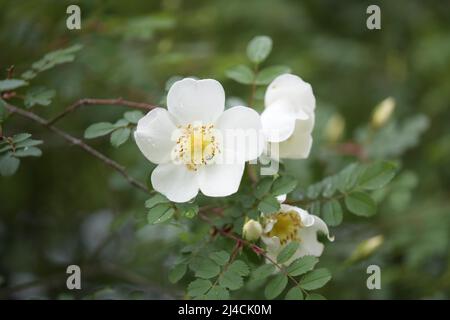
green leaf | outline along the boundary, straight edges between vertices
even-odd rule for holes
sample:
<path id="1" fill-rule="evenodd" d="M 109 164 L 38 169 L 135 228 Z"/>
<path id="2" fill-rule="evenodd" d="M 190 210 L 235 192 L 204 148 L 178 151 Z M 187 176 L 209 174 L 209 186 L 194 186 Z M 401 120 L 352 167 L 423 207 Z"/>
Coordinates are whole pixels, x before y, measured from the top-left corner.
<path id="1" fill-rule="evenodd" d="M 330 200 L 324 204 L 322 208 L 323 212 L 323 218 L 327 225 L 331 226 L 335 226 L 340 225 L 343 219 L 343 214 L 341 206 L 338 200 Z"/>
<path id="2" fill-rule="evenodd" d="M 288 278 L 283 274 L 279 274 L 274 277 L 274 278 L 270 280 L 265 288 L 264 292 L 267 299 L 273 299 L 280 295 L 282 293 L 286 286 L 288 282 Z"/>
<path id="3" fill-rule="evenodd" d="M 255 83 L 258 85 L 267 85 L 271 83 L 276 77 L 282 74 L 290 73 L 291 71 L 290 67 L 284 66 L 271 66 L 261 70 L 258 74 Z"/>
<path id="4" fill-rule="evenodd" d="M 229 261 L 230 257 L 229 253 L 223 250 L 222 251 L 214 252 L 210 253 L 209 256 L 211 259 L 219 265 L 223 266 Z"/>
<path id="5" fill-rule="evenodd" d="M 175 213 L 175 210 L 172 208 L 171 210 L 167 210 L 159 219 L 154 222 L 154 224 L 164 223 L 165 222 L 171 219 Z"/>
<path id="6" fill-rule="evenodd" d="M 256 209 L 250 209 L 246 214 L 248 218 L 256 220 L 260 217 L 260 212 Z"/>
<path id="7" fill-rule="evenodd" d="M 227 288 L 231 290 L 236 290 L 240 289 L 243 285 L 243 281 L 242 276 L 233 270 L 227 269 L 220 278 L 219 283 L 221 287 Z"/>
<path id="8" fill-rule="evenodd" d="M 175 283 L 179 281 L 185 274 L 187 270 L 187 265 L 185 264 L 177 264 L 179 265 L 175 265 L 174 268 L 171 269 L 168 276 L 169 280 L 171 283 Z"/>
<path id="9" fill-rule="evenodd" d="M 373 190 L 382 188 L 392 180 L 396 173 L 397 167 L 396 163 L 384 161 L 372 164 L 365 168 L 362 174 L 359 178 L 358 185 L 362 188 L 369 190 Z"/>
<path id="10" fill-rule="evenodd" d="M 12 155 L 11 153 L 8 153 L 1 157 L 0 158 L 0 175 L 5 176 L 10 176 L 14 174 L 17 170 L 20 164 L 20 160 Z"/>
<path id="11" fill-rule="evenodd" d="M 129 137 L 131 132 L 130 128 L 128 128 L 124 127 L 126 128 L 121 128 L 116 130 L 111 134 L 110 141 L 111 145 L 115 147 L 118 147 L 127 141 Z"/>
<path id="12" fill-rule="evenodd" d="M 156 224 L 164 222 L 168 220 L 172 217 L 175 212 L 175 210 L 169 205 L 171 204 L 162 203 L 164 204 L 159 204 L 150 209 L 147 215 L 147 220 L 149 224 Z"/>
<path id="13" fill-rule="evenodd" d="M 260 280 L 264 279 L 273 274 L 275 270 L 275 266 L 272 264 L 264 264 L 259 267 L 252 272 L 252 279 L 256 280 Z"/>
<path id="14" fill-rule="evenodd" d="M 228 268 L 228 270 L 232 270 L 236 272 L 238 274 L 242 276 L 247 276 L 250 272 L 249 268 L 247 264 L 241 260 L 235 260 Z"/>
<path id="15" fill-rule="evenodd" d="M 117 128 L 112 123 L 104 122 L 99 122 L 101 123 L 96 123 L 90 126 L 86 129 L 84 134 L 84 138 L 89 139 L 90 139 L 106 135 L 110 133 Z"/>
<path id="16" fill-rule="evenodd" d="M 209 279 L 216 276 L 220 273 L 220 267 L 212 261 L 209 259 L 206 258 L 202 259 L 198 266 L 197 270 L 195 270 L 195 276 L 199 278 L 208 279 Z"/>
<path id="17" fill-rule="evenodd" d="M 15 153 L 14 151 L 14 156 L 17 157 L 27 157 L 31 156 L 35 157 L 39 157 L 42 155 L 42 151 L 38 148 L 34 147 L 25 147 L 25 148 L 18 150 Z"/>
<path id="18" fill-rule="evenodd" d="M 359 167 L 356 163 L 352 163 L 347 166 L 336 175 L 336 181 L 337 187 L 341 192 L 345 192 L 352 189 L 354 185 L 351 178 L 355 175 L 353 174 L 358 171 Z"/>
<path id="19" fill-rule="evenodd" d="M 288 261 L 295 253 L 299 246 L 299 243 L 294 241 L 289 243 L 280 251 L 280 252 L 277 257 L 277 262 L 280 264 L 282 264 Z"/>
<path id="20" fill-rule="evenodd" d="M 12 150 L 13 148 L 11 144 L 6 144 L 5 146 L 5 142 L 0 142 L 0 146 L 4 146 L 0 148 L 0 153 L 2 153 L 6 151 Z"/>
<path id="21" fill-rule="evenodd" d="M 165 196 L 159 193 L 157 193 L 145 202 L 145 207 L 147 208 L 151 208 L 158 204 L 162 203 L 166 203 L 170 202 Z"/>
<path id="22" fill-rule="evenodd" d="M 237 218 L 242 216 L 242 208 L 238 206 L 231 206 L 227 208 L 223 211 L 224 216 L 230 217 Z"/>
<path id="23" fill-rule="evenodd" d="M 219 286 L 216 286 L 212 288 L 211 289 L 206 295 L 206 298 L 210 300 L 228 300 L 230 297 L 229 291 L 226 289 Z"/>
<path id="24" fill-rule="evenodd" d="M 26 140 L 30 138 L 32 135 L 28 133 L 22 133 L 14 135 L 12 139 L 13 143 L 17 144 L 18 143 Z"/>
<path id="25" fill-rule="evenodd" d="M 254 202 L 255 204 L 255 199 L 252 195 L 248 194 L 241 194 L 237 195 L 238 200 L 242 206 L 243 207 L 248 209 L 253 208 Z M 239 212 L 240 212 L 242 208 L 238 208 Z M 239 213 L 238 217 L 241 214 Z"/>
<path id="26" fill-rule="evenodd" d="M 321 202 L 319 201 L 315 201 L 311 204 L 310 209 L 310 213 L 314 215 L 319 216 L 321 211 L 320 212 L 321 206 Z"/>
<path id="27" fill-rule="evenodd" d="M 270 53 L 272 49 L 272 39 L 267 36 L 255 36 L 249 43 L 247 47 L 247 55 L 252 62 L 258 64 L 265 60 Z"/>
<path id="28" fill-rule="evenodd" d="M 368 217 L 374 215 L 376 212 L 376 205 L 373 199 L 368 194 L 361 192 L 354 192 L 350 194 L 345 198 L 345 203 L 349 211 L 350 211 L 356 215 Z"/>
<path id="29" fill-rule="evenodd" d="M 262 179 L 257 183 L 254 193 L 256 198 L 261 199 L 267 194 L 268 194 L 272 185 L 273 181 L 272 177 L 266 177 Z"/>
<path id="30" fill-rule="evenodd" d="M 43 88 L 44 87 L 37 87 L 39 88 L 34 88 L 28 91 L 25 97 L 25 101 L 24 102 L 26 107 L 29 108 L 33 107 L 35 105 L 39 105 L 46 106 L 50 105 L 52 100 L 54 97 L 56 93 L 56 91 Z"/>
<path id="31" fill-rule="evenodd" d="M 360 165 L 356 165 L 350 173 L 347 178 L 347 190 L 351 190 L 357 187 L 357 185 L 361 175 L 363 174 L 364 170 L 364 166 Z"/>
<path id="32" fill-rule="evenodd" d="M 212 283 L 208 280 L 198 279 L 191 282 L 188 286 L 188 295 L 192 297 L 196 297 L 202 295 L 208 291 L 208 290 L 212 285 Z"/>
<path id="33" fill-rule="evenodd" d="M 255 76 L 253 71 L 247 66 L 243 65 L 238 65 L 226 71 L 225 73 L 227 77 L 236 81 L 239 83 L 244 84 L 252 84 L 254 80 Z"/>
<path id="34" fill-rule="evenodd" d="M 0 152 L 8 151 L 13 149 L 13 144 L 15 151 L 13 154 L 14 157 L 40 156 L 42 153 L 40 149 L 33 147 L 44 143 L 40 140 L 30 139 L 31 134 L 25 133 L 20 133 L 12 137 L 12 143 L 6 145 L 0 148 Z"/>
<path id="35" fill-rule="evenodd" d="M 266 214 L 274 213 L 278 211 L 280 208 L 280 204 L 276 198 L 272 196 L 266 196 L 260 201 L 258 205 L 258 209 L 262 212 Z"/>
<path id="36" fill-rule="evenodd" d="M 203 259 L 205 259 L 205 257 L 196 255 L 189 261 L 189 268 L 193 271 L 195 272 L 198 268 L 199 265 L 203 263 Z M 191 253 L 194 251 L 188 251 Z"/>
<path id="37" fill-rule="evenodd" d="M 27 70 L 27 71 L 21 74 L 21 78 L 25 79 L 26 80 L 30 80 L 36 77 L 37 73 L 32 70 Z"/>
<path id="38" fill-rule="evenodd" d="M 331 280 L 331 275 L 330 273 L 327 269 L 323 268 L 319 268 L 308 273 L 302 278 L 300 282 L 300 286 L 305 290 L 313 290 L 318 289 L 324 286 L 327 282 Z"/>
<path id="39" fill-rule="evenodd" d="M 430 121 L 428 117 L 422 114 L 414 114 L 416 115 L 406 118 L 401 124 L 394 121 L 388 123 L 376 132 L 376 134 L 371 137 L 371 143 L 365 147 L 367 147 L 368 158 L 373 159 L 379 159 L 396 158 L 402 155 L 408 149 L 417 145 L 420 141 L 420 137 L 429 126 L 430 125 Z"/>
<path id="40" fill-rule="evenodd" d="M 314 199 L 318 198 L 321 192 L 321 187 L 320 183 L 316 183 L 316 184 L 311 185 L 307 188 L 306 192 L 306 196 L 310 199 Z"/>
<path id="41" fill-rule="evenodd" d="M 135 124 L 139 123 L 138 122 L 144 115 L 141 111 L 135 110 L 137 111 L 129 111 L 124 113 L 124 118 L 131 123 Z"/>
<path id="42" fill-rule="evenodd" d="M 0 80 L 0 92 L 13 90 L 21 87 L 24 86 L 25 86 L 29 84 L 25 81 L 20 79 L 8 79 L 4 80 Z"/>
<path id="43" fill-rule="evenodd" d="M 46 54 L 43 58 L 36 62 L 32 64 L 33 71 L 30 72 L 28 71 L 21 76 L 23 77 L 34 77 L 37 72 L 41 72 L 52 68 L 57 65 L 74 61 L 75 57 L 74 53 L 80 50 L 83 47 L 80 45 L 75 45 L 70 47 L 62 49 L 56 50 Z"/>
<path id="44" fill-rule="evenodd" d="M 220 268 L 216 263 L 211 260 L 207 258 L 202 258 L 198 264 L 196 269 L 195 272 L 195 276 L 200 278 L 209 279 L 216 276 L 220 273 Z"/>
<path id="45" fill-rule="evenodd" d="M 130 123 L 128 120 L 124 119 L 121 119 L 117 120 L 114 124 L 114 125 L 116 129 L 119 128 L 127 127 Z"/>
<path id="46" fill-rule="evenodd" d="M 27 139 L 16 143 L 15 141 L 15 148 L 17 149 L 31 147 L 39 145 L 40 145 L 44 142 L 41 140 Z"/>
<path id="47" fill-rule="evenodd" d="M 288 266 L 287 271 L 291 276 L 298 276 L 303 274 L 313 269 L 314 267 L 318 262 L 319 261 L 317 257 L 313 256 L 305 256 L 296 260 Z"/>
<path id="48" fill-rule="evenodd" d="M 280 195 L 287 194 L 292 191 L 296 188 L 298 182 L 295 178 L 288 176 L 281 176 L 275 180 L 272 186 L 272 194 L 276 196 Z"/>
<path id="49" fill-rule="evenodd" d="M 302 300 L 304 299 L 302 290 L 298 287 L 292 287 L 287 293 L 285 297 L 285 300 Z"/>
<path id="50" fill-rule="evenodd" d="M 191 219 L 195 217 L 198 213 L 199 211 L 199 207 L 197 204 L 193 203 L 177 203 L 176 206 L 179 211 L 181 215 L 189 219 Z"/>
<path id="51" fill-rule="evenodd" d="M 323 296 L 319 294 L 315 293 L 310 293 L 312 294 L 308 294 L 305 300 L 325 300 L 327 299 Z"/>
<path id="52" fill-rule="evenodd" d="M 337 190 L 338 185 L 337 181 L 337 177 L 338 176 L 334 175 L 323 180 L 324 186 L 322 193 L 322 195 L 326 198 L 330 198 L 334 195 Z"/>

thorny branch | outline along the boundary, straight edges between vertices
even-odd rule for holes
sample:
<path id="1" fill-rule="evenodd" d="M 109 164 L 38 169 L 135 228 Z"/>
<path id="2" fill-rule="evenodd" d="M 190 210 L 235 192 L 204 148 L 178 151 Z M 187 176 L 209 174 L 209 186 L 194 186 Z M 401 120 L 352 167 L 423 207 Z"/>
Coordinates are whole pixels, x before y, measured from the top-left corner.
<path id="1" fill-rule="evenodd" d="M 17 114 L 21 116 L 37 123 L 58 135 L 68 142 L 79 147 L 89 154 L 100 160 L 123 176 L 132 186 L 137 188 L 149 194 L 149 191 L 146 186 L 132 177 L 126 172 L 125 168 L 116 162 L 90 146 L 81 140 L 54 126 L 55 123 L 67 115 L 73 112 L 82 106 L 87 105 L 121 105 L 143 110 L 150 110 L 156 107 L 154 105 L 129 101 L 119 98 L 117 99 L 82 99 L 67 107 L 63 112 L 51 119 L 47 120 L 30 111 L 27 111 L 12 105 L 6 103 L 6 108 L 13 114 Z M 250 242 L 235 235 L 229 230 L 215 227 L 213 221 L 203 212 L 210 210 L 214 212 L 219 210 L 221 215 L 221 208 L 216 208 L 204 207 L 200 209 L 199 217 L 213 227 L 216 232 L 223 236 L 233 240 L 237 243 L 233 254 L 233 260 L 241 247 L 245 245 L 257 254 L 262 256 L 278 268 L 298 286 L 299 284 L 285 269 L 270 257 L 266 253 L 262 248 Z M 19 286 L 18 290 L 23 289 Z M 27 285 L 22 288 L 29 287 Z"/>
<path id="2" fill-rule="evenodd" d="M 129 101 L 120 99 L 82 99 L 69 106 L 62 112 L 50 120 L 45 119 L 32 112 L 7 104 L 6 107 L 11 113 L 16 114 L 40 124 L 61 137 L 70 143 L 76 145 L 89 154 L 100 160 L 119 173 L 133 186 L 149 194 L 149 191 L 146 186 L 129 175 L 126 171 L 124 167 L 95 149 L 85 143 L 81 140 L 54 126 L 53 124 L 67 115 L 73 112 L 80 107 L 84 105 L 122 105 L 137 109 L 150 110 L 156 106 L 148 104 Z M 236 247 L 239 248 L 243 245 L 250 247 L 256 253 L 263 256 L 283 271 L 284 268 L 268 257 L 264 250 L 258 246 L 233 234 L 228 230 L 215 228 L 217 232 L 223 236 L 231 239 L 236 242 Z M 200 212 L 199 217 L 214 227 L 213 221 L 202 212 Z M 201 211 L 210 210 L 214 212 L 222 208 L 217 208 L 203 207 Z"/>
<path id="3" fill-rule="evenodd" d="M 75 111 L 79 108 L 83 106 L 92 105 L 98 105 L 98 106 L 102 105 L 107 106 L 111 105 L 124 106 L 136 109 L 147 111 L 154 109 L 156 106 L 151 104 L 131 101 L 125 100 L 121 98 L 113 99 L 97 99 L 87 98 L 85 99 L 81 99 L 69 106 L 63 111 L 47 122 L 48 126 L 54 124 L 61 119 L 67 115 Z"/>
<path id="4" fill-rule="evenodd" d="M 61 137 L 68 142 L 79 147 L 89 154 L 100 160 L 123 176 L 131 185 L 147 193 L 149 192 L 148 188 L 142 183 L 138 181 L 129 175 L 126 171 L 124 167 L 115 161 L 109 158 L 102 153 L 87 144 L 82 140 L 73 136 L 62 130 L 56 127 L 51 124 L 45 119 L 32 112 L 28 111 L 22 109 L 6 103 L 6 107 L 11 113 L 16 114 L 33 121 L 45 127 L 56 134 Z"/>

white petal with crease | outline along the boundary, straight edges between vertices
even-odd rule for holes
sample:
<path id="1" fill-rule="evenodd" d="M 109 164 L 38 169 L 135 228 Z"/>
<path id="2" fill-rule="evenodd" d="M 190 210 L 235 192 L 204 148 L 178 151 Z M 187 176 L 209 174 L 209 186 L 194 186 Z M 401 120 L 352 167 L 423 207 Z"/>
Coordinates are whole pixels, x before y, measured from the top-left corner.
<path id="1" fill-rule="evenodd" d="M 197 172 L 187 169 L 185 165 L 178 165 L 170 163 L 158 165 L 153 171 L 151 177 L 152 186 L 153 186 L 155 190 L 165 195 L 170 200 L 174 202 L 187 202 L 196 196 L 199 189 L 199 185 L 197 176 Z"/>
<path id="2" fill-rule="evenodd" d="M 224 110 L 225 102 L 225 95 L 223 87 L 218 81 L 211 79 L 196 80 L 189 78 L 175 82 L 169 90 L 167 98 L 167 105 L 170 113 L 175 116 L 180 124 L 187 124 L 195 122 L 201 122 L 204 124 L 209 124 L 214 122 Z"/>
<path id="3" fill-rule="evenodd" d="M 234 153 L 240 157 L 235 161 L 239 162 L 248 161 L 258 158 L 261 154 L 263 150 L 265 142 L 264 138 L 261 134 L 261 128 L 262 128 L 260 116 L 255 110 L 242 106 L 236 106 L 225 111 L 217 120 L 216 127 L 221 131 L 223 140 L 223 148 L 234 150 Z"/>
<path id="4" fill-rule="evenodd" d="M 230 164 L 216 164 L 203 167 L 199 173 L 199 184 L 201 192 L 206 196 L 217 197 L 221 197 L 230 195 L 238 191 L 241 179 L 244 171 L 245 163 Z"/>
<path id="5" fill-rule="evenodd" d="M 177 129 L 168 111 L 162 108 L 154 108 L 138 121 L 137 128 L 134 134 L 136 142 L 140 150 L 148 160 L 154 163 L 164 163 L 170 161 L 171 157 L 171 152 L 175 144 L 172 140 L 172 133 Z"/>
<path id="6" fill-rule="evenodd" d="M 295 110 L 291 104 L 286 102 L 283 100 L 277 100 L 275 103 L 267 107 L 263 112 L 261 116 L 261 120 L 263 128 L 264 133 L 268 141 L 273 142 L 279 142 L 284 141 L 290 137 L 293 133 L 295 128 L 296 118 L 295 114 Z"/>
<path id="7" fill-rule="evenodd" d="M 282 99 L 286 99 L 291 102 L 296 109 L 301 109 L 305 111 L 309 114 L 313 112 L 315 108 L 315 98 L 310 84 L 304 81 L 298 76 L 290 74 L 284 74 L 279 76 L 269 85 L 265 95 L 265 105 L 269 106 L 277 100 Z"/>

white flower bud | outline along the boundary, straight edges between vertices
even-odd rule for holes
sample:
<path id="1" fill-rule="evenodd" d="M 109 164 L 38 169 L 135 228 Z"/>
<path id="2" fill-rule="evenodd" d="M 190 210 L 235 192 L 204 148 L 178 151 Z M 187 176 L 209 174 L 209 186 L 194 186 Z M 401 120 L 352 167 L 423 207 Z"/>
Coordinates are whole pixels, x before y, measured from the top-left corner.
<path id="1" fill-rule="evenodd" d="M 342 137 L 344 133 L 345 129 L 345 121 L 341 115 L 337 114 L 334 114 L 328 121 L 325 128 L 325 137 L 328 142 L 334 143 L 340 140 Z"/>
<path id="2" fill-rule="evenodd" d="M 372 254 L 383 244 L 384 240 L 384 239 L 383 235 L 379 235 L 372 237 L 361 242 L 356 248 L 348 260 L 349 262 L 353 262 L 361 260 L 366 258 Z"/>
<path id="3" fill-rule="evenodd" d="M 250 219 L 244 224 L 243 229 L 243 236 L 246 240 L 253 241 L 259 239 L 262 233 L 262 226 L 259 222 L 252 219 Z"/>
<path id="4" fill-rule="evenodd" d="M 391 97 L 387 98 L 377 105 L 374 111 L 372 118 L 372 125 L 376 128 L 378 128 L 382 126 L 388 121 L 392 114 L 395 108 L 396 102 L 395 104 L 395 99 Z"/>

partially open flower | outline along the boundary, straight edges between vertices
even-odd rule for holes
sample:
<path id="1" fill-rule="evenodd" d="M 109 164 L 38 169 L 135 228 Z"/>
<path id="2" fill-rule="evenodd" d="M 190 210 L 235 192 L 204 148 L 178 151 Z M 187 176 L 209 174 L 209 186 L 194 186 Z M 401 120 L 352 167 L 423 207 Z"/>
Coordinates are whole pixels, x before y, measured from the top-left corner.
<path id="1" fill-rule="evenodd" d="M 293 206 L 281 204 L 280 211 L 265 217 L 263 223 L 264 230 L 261 239 L 265 243 L 268 256 L 274 260 L 283 248 L 292 241 L 298 241 L 300 244 L 296 252 L 285 264 L 288 265 L 294 260 L 307 255 L 320 256 L 325 246 L 317 240 L 317 234 L 320 232 L 326 235 L 331 242 L 335 239 L 329 235 L 327 227 L 323 220 L 316 216 L 310 214 L 306 211 L 300 208 Z"/>
<path id="2" fill-rule="evenodd" d="M 265 96 L 265 109 L 261 116 L 263 129 L 268 141 L 272 144 L 278 144 L 279 158 L 292 158 L 297 159 L 308 158 L 312 143 L 312 138 L 311 133 L 314 126 L 314 120 L 315 98 L 310 84 L 303 81 L 300 77 L 290 74 L 284 74 L 277 77 L 268 87 Z"/>
<path id="3" fill-rule="evenodd" d="M 187 78 L 174 83 L 168 92 L 167 101 L 168 110 L 161 108 L 155 108 L 139 120 L 135 134 L 135 139 L 138 146 L 147 159 L 159 165 L 152 171 L 151 180 L 154 189 L 165 195 L 170 200 L 176 202 L 187 202 L 196 196 L 199 190 L 207 196 L 218 197 L 230 195 L 237 191 L 243 174 L 245 161 L 256 159 L 262 152 L 264 141 L 259 136 L 261 125 L 260 118 L 257 112 L 247 107 L 237 106 L 224 111 L 225 97 L 224 91 L 220 83 L 213 79 L 197 80 Z"/>
<path id="4" fill-rule="evenodd" d="M 243 229 L 243 236 L 246 240 L 253 241 L 254 241 L 260 238 L 263 230 L 261 224 L 257 221 L 250 219 L 244 224 Z"/>

